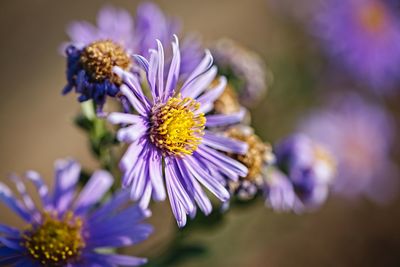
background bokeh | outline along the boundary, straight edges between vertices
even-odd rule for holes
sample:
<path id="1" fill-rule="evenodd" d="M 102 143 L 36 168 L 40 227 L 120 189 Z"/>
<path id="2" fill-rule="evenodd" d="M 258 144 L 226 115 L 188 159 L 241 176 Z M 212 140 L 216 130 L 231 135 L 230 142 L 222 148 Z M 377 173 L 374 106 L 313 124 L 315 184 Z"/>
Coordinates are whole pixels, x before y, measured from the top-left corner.
<path id="1" fill-rule="evenodd" d="M 84 134 L 73 126 L 73 118 L 79 109 L 73 94 L 63 97 L 59 94 L 64 85 L 65 60 L 58 51 L 60 43 L 67 40 L 64 30 L 68 22 L 78 19 L 94 21 L 98 10 L 105 4 L 111 4 L 126 8 L 134 13 L 139 1 L 18 0 L 1 0 L 0 5 L 0 75 L 1 79 L 0 100 L 0 123 L 1 127 L 0 150 L 0 180 L 8 183 L 6 176 L 11 170 L 20 173 L 32 168 L 43 174 L 50 184 L 53 175 L 52 165 L 55 159 L 68 156 L 76 158 L 85 166 L 95 169 L 96 163 L 89 152 Z M 265 209 L 262 203 L 235 210 L 227 214 L 223 227 L 197 232 L 188 238 L 207 244 L 211 251 L 206 257 L 188 262 L 182 262 L 181 266 L 372 266 L 400 266 L 400 201 L 395 202 L 383 207 L 377 206 L 365 200 L 350 201 L 331 196 L 322 209 L 315 213 L 302 215 L 277 214 Z M 229 37 L 260 53 L 274 74 L 274 82 L 265 98 L 253 113 L 253 123 L 260 136 L 269 141 L 274 142 L 293 131 L 298 118 L 314 105 L 320 105 L 320 95 L 332 85 L 328 82 L 322 85 L 319 78 L 326 63 L 315 42 L 298 21 L 292 18 L 301 16 L 302 1 L 285 0 L 282 6 L 278 0 L 218 0 L 165 0 L 157 1 L 167 14 L 180 17 L 184 25 L 184 30 L 200 33 L 206 43 L 221 37 Z M 145 256 L 156 255 L 168 246 L 171 233 L 176 226 L 168 206 L 163 204 L 155 204 L 151 222 L 155 224 L 156 232 L 150 240 L 132 250 L 136 255 Z M 22 221 L 0 204 L 0 223 L 22 226 Z M 395 109 L 399 99 L 395 97 L 387 104 Z"/>

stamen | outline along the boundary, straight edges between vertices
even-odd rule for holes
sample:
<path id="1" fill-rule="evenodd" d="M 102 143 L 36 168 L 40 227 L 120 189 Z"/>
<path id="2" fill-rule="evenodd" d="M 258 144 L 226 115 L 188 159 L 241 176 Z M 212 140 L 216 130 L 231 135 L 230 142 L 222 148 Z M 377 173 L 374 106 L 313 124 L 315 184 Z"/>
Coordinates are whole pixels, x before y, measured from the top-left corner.
<path id="1" fill-rule="evenodd" d="M 206 119 L 203 113 L 195 113 L 200 107 L 200 103 L 189 97 L 182 99 L 180 95 L 176 97 L 172 97 L 165 103 L 154 106 L 151 119 L 150 138 L 151 142 L 162 150 L 165 154 L 178 156 L 191 155 L 197 148 L 201 142 L 204 131 Z"/>
<path id="2" fill-rule="evenodd" d="M 93 81 L 100 82 L 104 81 L 105 79 L 109 79 L 113 83 L 120 84 L 122 81 L 117 75 L 113 73 L 113 67 L 117 66 L 125 70 L 129 70 L 131 66 L 131 61 L 129 56 L 123 48 L 123 47 L 109 40 L 100 40 L 102 41 L 97 41 L 90 44 L 83 49 L 80 61 L 83 67 L 90 75 Z"/>
<path id="3" fill-rule="evenodd" d="M 21 245 L 27 249 L 31 257 L 45 266 L 64 266 L 79 257 L 81 250 L 85 245 L 81 232 L 82 226 L 82 222 L 80 218 L 76 217 L 70 212 L 64 215 L 61 219 L 57 219 L 57 214 L 44 213 L 41 225 L 35 226 L 30 225 L 23 236 L 24 240 Z"/>

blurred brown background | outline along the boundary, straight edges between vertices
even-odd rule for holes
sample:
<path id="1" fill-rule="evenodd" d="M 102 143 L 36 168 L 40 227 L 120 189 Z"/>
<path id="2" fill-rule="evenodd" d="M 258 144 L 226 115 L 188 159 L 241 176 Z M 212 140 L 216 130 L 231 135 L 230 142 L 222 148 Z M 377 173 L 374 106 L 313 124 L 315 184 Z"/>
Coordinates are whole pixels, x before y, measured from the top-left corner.
<path id="1" fill-rule="evenodd" d="M 64 30 L 69 21 L 79 19 L 94 21 L 97 12 L 102 5 L 107 3 L 126 8 L 133 12 L 139 1 L 15 0 L 1 0 L 0 5 L 0 74 L 1 79 L 0 102 L 0 167 L 1 181 L 6 181 L 6 175 L 11 171 L 21 173 L 29 169 L 39 170 L 51 183 L 53 160 L 70 155 L 93 169 L 97 165 L 87 150 L 85 135 L 73 126 L 72 120 L 79 108 L 73 94 L 63 97 L 59 94 L 64 85 L 65 59 L 57 52 L 60 42 L 67 40 Z M 260 203 L 247 209 L 240 209 L 228 214 L 225 226 L 217 230 L 199 232 L 189 238 L 209 244 L 211 252 L 207 257 L 184 263 L 180 266 L 376 266 L 400 266 L 400 202 L 384 207 L 379 207 L 363 200 L 352 202 L 331 197 L 327 204 L 318 213 L 299 216 L 272 213 Z M 296 118 L 312 104 L 318 102 L 314 96 L 316 89 L 308 88 L 309 78 L 323 61 L 319 60 L 313 44 L 300 25 L 276 9 L 268 0 L 215 0 L 165 0 L 156 2 L 170 15 L 180 17 L 184 23 L 184 30 L 199 32 L 207 42 L 222 37 L 230 37 L 259 52 L 267 61 L 275 76 L 275 82 L 264 102 L 254 111 L 253 120 L 258 133 L 267 140 L 274 141 L 293 130 Z M 142 245 L 132 250 L 139 256 L 153 255 L 167 246 L 171 230 L 175 227 L 168 205 L 156 204 L 152 221 L 156 227 L 156 234 Z M 0 222 L 22 226 L 21 222 L 1 204 L 0 209 Z M 301 1 L 284 0 L 287 6 Z M 149 251 L 154 245 L 158 248 Z"/>

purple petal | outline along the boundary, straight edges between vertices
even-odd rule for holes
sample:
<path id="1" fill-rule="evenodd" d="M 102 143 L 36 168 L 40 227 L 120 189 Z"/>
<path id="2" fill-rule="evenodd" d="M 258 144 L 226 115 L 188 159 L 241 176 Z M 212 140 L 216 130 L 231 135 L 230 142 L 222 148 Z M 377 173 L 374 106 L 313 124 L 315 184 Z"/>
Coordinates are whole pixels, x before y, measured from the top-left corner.
<path id="1" fill-rule="evenodd" d="M 239 175 L 239 176 L 244 177 L 247 175 L 248 170 L 246 166 L 235 160 L 213 149 L 207 147 L 203 145 L 200 145 L 198 150 L 195 152 L 197 153 L 205 159 L 210 162 L 218 162 L 218 166 L 220 166 L 221 170 L 226 169 L 233 171 Z"/>
<path id="2" fill-rule="evenodd" d="M 209 87 L 209 86 L 215 78 L 217 74 L 217 67 L 213 66 L 206 72 L 202 75 L 193 80 L 192 82 L 185 87 L 185 90 L 181 90 L 183 98 L 184 97 L 190 97 L 195 99 L 196 98 Z"/>
<path id="3" fill-rule="evenodd" d="M 238 112 L 231 114 L 227 115 L 223 114 L 215 114 L 206 116 L 206 126 L 209 127 L 213 127 L 226 126 L 237 123 L 241 122 L 246 114 L 246 109 L 242 108 Z"/>
<path id="4" fill-rule="evenodd" d="M 166 179 L 171 179 L 169 180 L 171 188 L 174 192 L 175 192 L 178 199 L 181 203 L 185 209 L 187 214 L 191 214 L 195 211 L 195 206 L 193 204 L 192 200 L 187 193 L 180 180 L 180 178 L 184 179 L 180 174 L 174 162 L 175 160 L 171 158 L 167 157 L 165 159 L 165 165 Z"/>
<path id="5" fill-rule="evenodd" d="M 49 207 L 50 203 L 49 190 L 47 186 L 44 182 L 40 175 L 37 172 L 33 171 L 28 171 L 25 173 L 25 177 L 33 183 L 41 199 L 42 203 L 42 204 L 46 210 Z"/>
<path id="6" fill-rule="evenodd" d="M 247 143 L 240 141 L 221 135 L 205 130 L 205 133 L 203 137 L 202 143 L 213 148 L 217 149 L 221 151 L 233 153 L 238 154 L 244 154 L 248 151 L 248 147 Z"/>
<path id="7" fill-rule="evenodd" d="M 156 151 L 152 150 L 151 149 L 151 154 L 149 158 L 149 175 L 153 190 L 153 196 L 154 200 L 158 201 L 162 201 L 165 200 L 166 196 L 163 178 L 162 167 L 162 160 L 160 156 Z"/>
<path id="8" fill-rule="evenodd" d="M 202 112 L 206 113 L 210 110 L 205 109 L 205 107 L 203 105 L 207 103 L 214 103 L 217 99 L 223 92 L 227 83 L 226 77 L 222 76 L 219 79 L 219 84 L 213 88 L 208 91 L 197 99 L 197 100 L 201 105 L 198 112 Z"/>
<path id="9" fill-rule="evenodd" d="M 0 200 L 23 219 L 28 222 L 30 222 L 32 218 L 32 216 L 29 212 L 23 205 L 20 201 L 16 199 L 9 187 L 4 184 L 0 182 Z"/>
<path id="10" fill-rule="evenodd" d="M 192 156 L 186 156 L 182 161 L 184 164 L 188 172 L 192 174 L 199 182 L 222 201 L 227 201 L 230 197 L 229 193 L 225 187 L 217 180 L 214 178 L 202 168 L 196 168 L 200 166 L 198 166 Z"/>
<path id="11" fill-rule="evenodd" d="M 125 113 L 113 112 L 108 116 L 107 120 L 113 124 L 132 124 L 139 123 L 143 121 L 142 117 L 137 115 Z"/>
<path id="12" fill-rule="evenodd" d="M 181 91 L 182 95 L 186 96 L 190 96 L 190 84 L 192 84 L 197 78 L 205 73 L 211 68 L 213 63 L 213 59 L 211 54 L 210 51 L 206 50 L 204 58 L 202 60 L 196 68 L 185 81 L 181 89 Z"/>
<path id="13" fill-rule="evenodd" d="M 174 36 L 175 42 L 172 43 L 173 51 L 173 55 L 168 74 L 167 79 L 164 97 L 164 100 L 168 99 L 166 98 L 172 95 L 176 87 L 179 77 L 181 60 L 180 55 L 179 46 L 179 42 L 178 38 L 175 34 Z"/>
<path id="14" fill-rule="evenodd" d="M 56 161 L 55 166 L 55 184 L 53 194 L 53 205 L 59 212 L 63 213 L 68 207 L 71 203 L 73 199 L 75 192 L 76 183 L 78 182 L 79 176 L 81 169 L 80 165 L 76 161 L 69 159 L 64 160 L 60 160 Z"/>
<path id="15" fill-rule="evenodd" d="M 113 178 L 110 173 L 100 170 L 94 173 L 88 182 L 80 193 L 77 200 L 75 204 L 75 215 L 79 215 L 84 213 L 94 205 L 98 203 L 111 186 L 113 182 Z"/>
<path id="16" fill-rule="evenodd" d="M 158 82 L 157 84 L 158 96 L 162 97 L 163 95 L 164 97 L 164 52 L 163 47 L 160 41 L 158 40 L 157 39 L 157 43 L 158 51 L 157 49 L 158 61 L 158 66 L 157 71 L 158 77 L 157 77 Z"/>

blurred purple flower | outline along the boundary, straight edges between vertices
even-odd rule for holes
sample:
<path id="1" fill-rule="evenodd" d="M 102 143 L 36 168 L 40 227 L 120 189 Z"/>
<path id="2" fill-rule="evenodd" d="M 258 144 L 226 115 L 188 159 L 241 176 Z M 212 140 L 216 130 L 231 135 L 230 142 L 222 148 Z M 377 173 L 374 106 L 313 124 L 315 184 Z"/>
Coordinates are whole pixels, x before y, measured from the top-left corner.
<path id="1" fill-rule="evenodd" d="M 39 174 L 33 171 L 28 171 L 24 178 L 32 182 L 36 189 L 43 207 L 37 207 L 26 190 L 24 181 L 16 175 L 11 177 L 20 195 L 21 199 L 15 197 L 9 187 L 0 182 L 0 200 L 24 220 L 28 225 L 23 231 L 10 226 L 0 224 L 0 266 L 26 266 L 137 266 L 146 263 L 146 259 L 110 253 L 102 253 L 97 249 L 106 248 L 117 248 L 132 245 L 147 239 L 153 229 L 150 225 L 139 223 L 150 215 L 150 211 L 145 211 L 134 205 L 129 204 L 129 194 L 121 191 L 102 205 L 97 206 L 113 183 L 113 178 L 105 171 L 96 171 L 79 194 L 77 184 L 80 172 L 80 165 L 72 160 L 60 160 L 55 163 L 55 185 L 52 195 L 49 191 Z"/>
<path id="2" fill-rule="evenodd" d="M 74 22 L 69 25 L 67 32 L 71 40 L 68 44 L 64 44 L 67 58 L 67 84 L 63 91 L 63 95 L 74 89 L 81 96 L 77 99 L 81 102 L 93 99 L 101 112 L 107 96 L 116 97 L 122 81 L 113 73 L 112 69 L 115 65 L 129 72 L 134 66 L 131 57 L 134 53 L 147 56 L 150 49 L 156 48 L 154 40 L 158 39 L 164 44 L 169 44 L 173 34 L 179 34 L 179 24 L 173 19 L 166 17 L 156 5 L 151 3 L 144 3 L 138 6 L 136 20 L 127 11 L 108 6 L 100 10 L 97 20 L 97 25 L 95 26 L 85 21 Z M 185 39 L 182 51 L 182 62 L 181 73 L 188 75 L 201 60 L 202 52 L 200 42 L 191 36 Z M 170 64 L 171 56 L 167 57 L 166 64 Z"/>
<path id="3" fill-rule="evenodd" d="M 237 91 L 241 105 L 249 107 L 253 106 L 260 101 L 267 91 L 268 84 L 272 79 L 272 74 L 268 71 L 262 58 L 254 52 L 248 50 L 232 40 L 228 39 L 221 39 L 216 42 L 211 51 L 215 58 L 215 62 L 219 69 L 220 74 L 228 77 L 230 85 Z"/>
<path id="4" fill-rule="evenodd" d="M 336 171 L 336 162 L 328 150 L 320 144 L 316 142 L 304 135 L 300 134 L 296 134 L 285 139 L 276 145 L 275 151 L 276 157 L 276 165 L 286 174 L 296 193 L 297 197 L 304 209 L 313 209 L 318 207 L 325 202 L 329 192 L 330 187 L 335 177 Z M 297 210 L 300 206 L 298 204 Z"/>
<path id="5" fill-rule="evenodd" d="M 380 91 L 390 89 L 399 80 L 400 58 L 400 19 L 387 2 L 382 0 L 350 0 L 346 1 L 338 0 L 327 0 L 317 14 L 314 26 L 314 31 L 324 42 L 327 50 L 331 55 L 335 61 L 342 65 L 359 80 L 363 82 L 366 81 L 373 88 Z"/>
<path id="6" fill-rule="evenodd" d="M 169 69 L 164 65 L 165 59 L 163 45 L 158 41 L 158 49 L 150 51 L 149 59 L 139 56 L 134 56 L 145 72 L 151 99 L 146 96 L 137 76 L 116 67 L 115 70 L 125 83 L 121 87 L 121 92 L 128 100 L 137 114 L 117 113 L 111 113 L 108 118 L 111 123 L 124 125 L 118 132 L 117 136 L 119 140 L 130 144 L 120 163 L 120 167 L 123 173 L 123 186 L 131 186 L 131 197 L 135 200 L 144 208 L 148 206 L 151 197 L 158 202 L 166 199 L 164 181 L 166 186 L 173 213 L 179 226 L 183 227 L 186 223 L 186 215 L 194 216 L 196 211 L 196 203 L 205 214 L 209 214 L 213 206 L 201 187 L 202 184 L 222 201 L 229 199 L 229 193 L 221 182 L 221 178 L 218 172 L 224 173 L 234 180 L 247 174 L 247 168 L 219 151 L 242 154 L 247 151 L 247 145 L 212 132 L 207 128 L 237 123 L 244 116 L 243 112 L 229 115 L 204 115 L 213 109 L 213 103 L 224 90 L 227 80 L 222 76 L 214 89 L 207 90 L 217 74 L 217 70 L 213 63 L 212 55 L 207 51 L 201 62 L 183 83 L 178 83 L 181 63 L 177 36 L 172 44 L 172 59 Z"/>
<path id="7" fill-rule="evenodd" d="M 338 162 L 338 176 L 334 184 L 334 190 L 342 195 L 355 197 L 364 194 L 373 200 L 381 203 L 391 200 L 395 195 L 398 185 L 398 176 L 397 169 L 392 161 L 390 157 L 390 150 L 393 145 L 394 137 L 393 121 L 390 115 L 380 107 L 368 104 L 355 94 L 348 94 L 338 98 L 334 98 L 328 107 L 324 109 L 314 111 L 310 116 L 306 117 L 300 126 L 300 130 L 326 146 L 333 154 Z"/>

